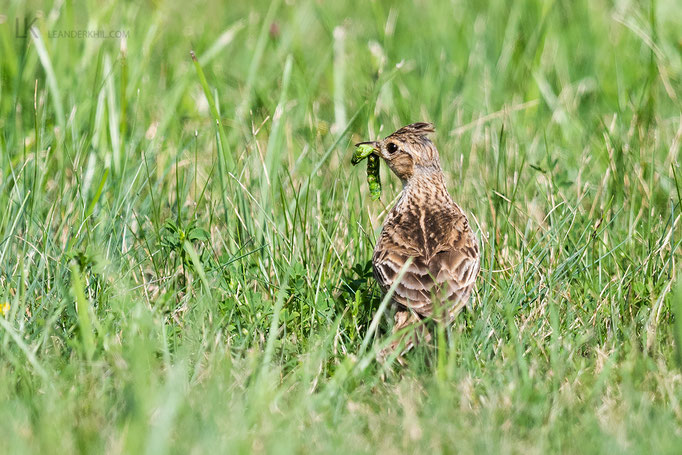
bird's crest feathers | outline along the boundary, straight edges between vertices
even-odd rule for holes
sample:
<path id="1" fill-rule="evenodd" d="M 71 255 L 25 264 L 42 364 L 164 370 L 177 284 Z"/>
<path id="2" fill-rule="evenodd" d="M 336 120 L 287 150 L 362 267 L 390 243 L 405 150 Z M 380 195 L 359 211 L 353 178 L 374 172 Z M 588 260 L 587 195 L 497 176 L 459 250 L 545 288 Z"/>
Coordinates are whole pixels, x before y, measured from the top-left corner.
<path id="1" fill-rule="evenodd" d="M 389 136 L 390 137 L 412 136 L 416 136 L 422 139 L 428 139 L 428 134 L 435 133 L 435 129 L 433 123 L 421 122 L 411 124 L 407 125 L 399 129 Z"/>

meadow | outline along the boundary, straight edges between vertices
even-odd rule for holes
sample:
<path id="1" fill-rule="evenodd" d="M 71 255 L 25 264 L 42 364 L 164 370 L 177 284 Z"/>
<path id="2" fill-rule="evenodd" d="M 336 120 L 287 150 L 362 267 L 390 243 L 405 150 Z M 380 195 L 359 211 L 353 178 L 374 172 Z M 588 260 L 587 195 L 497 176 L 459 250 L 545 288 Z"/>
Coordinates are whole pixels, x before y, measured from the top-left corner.
<path id="1" fill-rule="evenodd" d="M 367 1 L 359 3 L 304 0 L 236 2 L 4 0 L 0 9 L 0 453 L 681 453 L 682 438 L 682 286 L 675 281 L 681 257 L 682 3 L 676 0 Z M 364 170 L 350 165 L 354 142 L 385 136 L 406 123 L 432 121 L 449 191 L 468 215 L 482 246 L 481 274 L 469 308 L 449 328 L 432 324 L 435 340 L 406 354 L 406 365 L 376 363 L 374 354 L 391 338 L 369 261 L 383 218 L 401 192 L 400 183 L 382 167 L 382 200 L 370 201 Z"/>

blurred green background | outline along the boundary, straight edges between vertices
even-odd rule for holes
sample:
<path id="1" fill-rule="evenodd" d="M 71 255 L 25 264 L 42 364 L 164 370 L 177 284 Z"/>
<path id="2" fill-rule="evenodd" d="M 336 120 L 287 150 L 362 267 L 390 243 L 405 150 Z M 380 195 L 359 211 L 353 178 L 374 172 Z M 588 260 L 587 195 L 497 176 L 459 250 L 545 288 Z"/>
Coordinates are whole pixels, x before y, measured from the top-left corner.
<path id="1" fill-rule="evenodd" d="M 454 452 L 469 453 L 678 453 L 682 438 L 682 324 L 682 290 L 674 281 L 680 254 L 680 144 L 682 140 L 682 4 L 678 1 L 369 1 L 358 3 L 311 1 L 197 2 L 2 1 L 0 16 L 0 451 L 11 453 L 81 452 L 130 453 Z M 451 195 L 467 212 L 482 245 L 482 270 L 470 308 L 451 328 L 435 327 L 437 341 L 408 353 L 405 366 L 376 364 L 374 354 L 388 338 L 386 322 L 376 316 L 377 331 L 368 329 L 382 300 L 368 265 L 378 229 L 401 188 L 384 167 L 382 201 L 370 202 L 364 171 L 349 165 L 354 141 L 383 137 L 404 124 L 431 120 Z M 206 91 L 189 51 L 194 51 L 206 80 Z"/>

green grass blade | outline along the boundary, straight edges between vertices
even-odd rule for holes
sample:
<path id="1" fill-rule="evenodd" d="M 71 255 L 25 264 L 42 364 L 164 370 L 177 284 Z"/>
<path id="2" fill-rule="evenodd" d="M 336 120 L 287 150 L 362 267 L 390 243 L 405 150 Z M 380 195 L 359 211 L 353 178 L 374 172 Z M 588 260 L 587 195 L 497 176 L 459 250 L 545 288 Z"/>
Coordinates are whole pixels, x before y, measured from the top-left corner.
<path id="1" fill-rule="evenodd" d="M 94 355 L 96 344 L 89 312 L 90 304 L 85 295 L 81 274 L 79 267 L 75 264 L 71 266 L 71 291 L 74 298 L 78 317 L 78 322 L 86 360 L 91 361 Z"/>

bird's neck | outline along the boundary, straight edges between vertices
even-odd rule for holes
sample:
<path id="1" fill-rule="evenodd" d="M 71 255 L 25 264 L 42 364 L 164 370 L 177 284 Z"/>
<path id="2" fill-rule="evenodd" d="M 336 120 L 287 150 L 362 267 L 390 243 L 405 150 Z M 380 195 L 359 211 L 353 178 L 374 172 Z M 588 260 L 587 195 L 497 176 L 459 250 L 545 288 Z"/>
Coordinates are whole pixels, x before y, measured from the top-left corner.
<path id="1" fill-rule="evenodd" d="M 416 170 L 414 174 L 408 179 L 403 182 L 403 193 L 395 208 L 400 210 L 409 206 L 421 206 L 425 204 L 437 206 L 451 203 L 452 199 L 447 191 L 442 171 L 439 167 L 431 170 Z"/>

